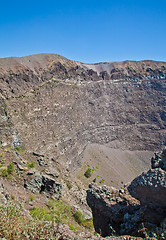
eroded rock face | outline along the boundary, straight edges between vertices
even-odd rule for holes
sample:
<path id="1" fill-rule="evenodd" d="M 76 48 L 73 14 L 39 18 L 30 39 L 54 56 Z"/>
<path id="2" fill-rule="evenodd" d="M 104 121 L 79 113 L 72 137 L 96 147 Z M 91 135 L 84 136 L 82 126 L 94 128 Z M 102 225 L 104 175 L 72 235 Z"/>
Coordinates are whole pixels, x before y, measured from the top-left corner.
<path id="1" fill-rule="evenodd" d="M 92 211 L 95 230 L 103 236 L 108 236 L 115 233 L 120 235 L 127 234 L 131 235 L 139 230 L 139 225 L 143 220 L 143 214 L 141 214 L 142 210 L 140 206 L 139 201 L 131 197 L 128 193 L 126 189 L 124 193 L 120 193 L 117 189 L 113 189 L 110 187 L 104 186 L 100 187 L 95 184 L 90 184 L 89 189 L 87 192 L 87 204 L 91 207 Z M 135 223 L 133 222 L 135 218 Z M 141 229 L 141 224 L 140 227 Z"/>
<path id="2" fill-rule="evenodd" d="M 32 171 L 29 174 L 28 172 L 29 177 L 24 181 L 24 187 L 28 189 L 33 192 L 37 193 L 41 193 L 43 192 L 50 195 L 55 197 L 55 198 L 59 199 L 61 195 L 62 185 L 59 183 L 55 181 L 55 179 L 47 175 L 42 174 L 38 172 Z"/>
<path id="3" fill-rule="evenodd" d="M 93 215 L 94 221 L 94 226 L 97 232 L 101 233 L 104 236 L 110 235 L 114 229 L 117 234 L 141 235 L 142 230 L 143 226 L 150 230 L 154 229 L 162 223 L 166 217 L 166 173 L 163 169 L 159 168 L 154 168 L 156 169 L 151 169 L 147 172 L 142 174 L 133 180 L 127 188 L 121 189 L 119 191 L 106 186 L 99 187 L 95 184 L 90 184 L 89 189 L 87 192 L 87 204 L 91 207 Z M 163 155 L 163 151 L 160 156 Z"/>

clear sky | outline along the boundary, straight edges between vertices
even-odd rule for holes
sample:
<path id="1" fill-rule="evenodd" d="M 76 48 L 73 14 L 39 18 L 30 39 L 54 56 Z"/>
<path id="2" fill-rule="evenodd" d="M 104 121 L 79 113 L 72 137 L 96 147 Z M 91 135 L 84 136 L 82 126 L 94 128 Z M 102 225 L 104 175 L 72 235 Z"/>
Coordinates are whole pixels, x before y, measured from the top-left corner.
<path id="1" fill-rule="evenodd" d="M 22 56 L 39 53 L 58 53 L 70 59 L 85 62 L 117 61 L 126 60 L 141 60 L 148 59 L 166 61 L 166 0 L 81 0 L 74 1 L 54 0 L 25 0 L 1 0 L 0 5 L 0 57 L 18 56 Z"/>

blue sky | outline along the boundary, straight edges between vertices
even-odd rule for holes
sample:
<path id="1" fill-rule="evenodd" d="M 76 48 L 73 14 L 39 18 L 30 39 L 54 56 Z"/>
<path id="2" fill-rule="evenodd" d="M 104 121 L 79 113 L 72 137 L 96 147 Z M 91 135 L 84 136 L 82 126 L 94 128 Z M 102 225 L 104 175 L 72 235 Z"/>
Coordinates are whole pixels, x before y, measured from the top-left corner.
<path id="1" fill-rule="evenodd" d="M 117 61 L 128 60 L 139 60 L 148 59 L 166 61 L 166 0 L 121 0 L 117 1 L 105 0 L 87 0 L 67 1 L 45 0 L 11 1 L 1 1 L 0 8 L 0 57 L 18 56 L 22 56 L 39 53 L 58 53 L 70 59 L 85 62 Z"/>

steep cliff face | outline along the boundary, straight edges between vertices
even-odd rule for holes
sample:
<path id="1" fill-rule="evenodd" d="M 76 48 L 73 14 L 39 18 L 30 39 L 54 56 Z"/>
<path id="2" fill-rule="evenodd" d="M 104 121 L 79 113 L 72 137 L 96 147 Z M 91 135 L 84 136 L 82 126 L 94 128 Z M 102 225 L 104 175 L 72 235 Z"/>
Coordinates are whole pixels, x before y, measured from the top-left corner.
<path id="1" fill-rule="evenodd" d="M 165 110 L 166 88 L 166 63 L 149 61 L 135 62 L 127 61 L 119 63 L 109 63 L 87 64 L 71 61 L 58 55 L 52 54 L 43 54 L 18 58 L 0 59 L 0 82 L 1 100 L 5 102 L 7 110 L 6 111 L 12 122 L 12 127 L 8 134 L 10 137 L 12 131 L 17 130 L 21 141 L 25 144 L 26 148 L 29 152 L 38 152 L 42 154 L 52 156 L 71 169 L 77 169 L 80 165 L 84 158 L 84 151 L 92 144 L 98 144 L 102 146 L 118 148 L 134 151 L 139 150 L 145 150 L 152 151 L 156 150 L 166 143 L 165 138 L 166 114 Z M 134 164 L 139 160 L 137 159 Z"/>

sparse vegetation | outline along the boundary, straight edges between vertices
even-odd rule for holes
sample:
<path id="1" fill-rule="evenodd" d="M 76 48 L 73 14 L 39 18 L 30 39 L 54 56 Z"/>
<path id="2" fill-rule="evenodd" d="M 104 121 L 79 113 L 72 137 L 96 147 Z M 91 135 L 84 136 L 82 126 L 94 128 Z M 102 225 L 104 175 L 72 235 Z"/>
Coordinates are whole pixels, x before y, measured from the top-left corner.
<path id="1" fill-rule="evenodd" d="M 72 231 L 76 231 L 78 229 L 75 227 L 71 224 L 69 224 L 69 226 Z"/>
<path id="2" fill-rule="evenodd" d="M 66 180 L 65 181 L 65 182 L 69 190 L 72 188 L 72 183 L 70 181 Z"/>
<path id="3" fill-rule="evenodd" d="M 87 219 L 82 222 L 82 226 L 86 227 L 87 229 L 94 230 L 93 219 Z"/>
<path id="4" fill-rule="evenodd" d="M 49 209 L 52 216 L 52 221 L 58 224 L 65 224 L 65 223 L 67 224 L 69 219 L 71 216 L 71 209 L 69 205 L 64 204 L 64 202 L 62 201 L 50 200 L 48 204 Z"/>
<path id="5" fill-rule="evenodd" d="M 106 179 L 101 179 L 99 183 L 104 184 L 105 180 Z"/>
<path id="6" fill-rule="evenodd" d="M 78 210 L 73 214 L 73 216 L 74 218 L 77 223 L 81 225 L 82 224 L 84 220 L 84 216 L 82 212 Z"/>
<path id="7" fill-rule="evenodd" d="M 6 206 L 0 206 L 0 216 L 1 214 L 0 223 L 0 237 L 3 238 L 11 240 L 19 240 L 25 239 L 23 240 L 29 239 L 33 240 L 46 239 L 56 239 L 55 236 L 55 230 L 50 223 L 46 225 L 43 221 L 36 221 L 29 218 L 25 215 L 24 209 L 20 205 L 18 206 L 12 203 L 11 203 Z"/>
<path id="8" fill-rule="evenodd" d="M 86 178 L 90 178 L 92 176 L 92 172 L 91 168 L 88 168 L 84 174 L 84 175 Z"/>
<path id="9" fill-rule="evenodd" d="M 34 168 L 36 163 L 35 162 L 35 161 L 31 162 L 29 162 L 25 165 L 29 168 Z"/>
<path id="10" fill-rule="evenodd" d="M 20 152 L 24 152 L 26 149 L 25 145 L 23 144 L 21 145 L 17 145 L 14 147 L 16 151 Z"/>
<path id="11" fill-rule="evenodd" d="M 30 211 L 31 216 L 36 220 L 51 221 L 52 221 L 52 217 L 50 213 L 51 212 L 45 211 L 47 210 L 43 207 L 37 207 L 35 206 L 31 208 Z"/>
<path id="12" fill-rule="evenodd" d="M 8 177 L 8 173 L 6 168 L 2 168 L 4 169 L 1 169 L 1 176 L 5 178 Z"/>
<path id="13" fill-rule="evenodd" d="M 61 224 L 68 224 L 69 222 L 69 218 L 72 216 L 70 206 L 69 206 L 63 203 L 65 202 L 53 200 L 49 200 L 48 204 L 48 208 L 42 207 L 37 207 L 35 206 L 30 209 L 30 213 L 32 217 L 36 220 L 51 221 L 52 223 Z"/>
<path id="14" fill-rule="evenodd" d="M 14 166 L 15 165 L 11 162 L 7 167 L 7 172 L 9 175 L 13 173 L 15 169 Z"/>
<path id="15" fill-rule="evenodd" d="M 34 200 L 34 196 L 31 194 L 30 193 L 29 200 L 29 201 L 33 201 Z"/>
<path id="16" fill-rule="evenodd" d="M 15 165 L 11 162 L 7 167 L 3 168 L 0 170 L 1 176 L 5 178 L 9 178 L 13 173 L 15 169 L 14 166 Z"/>

